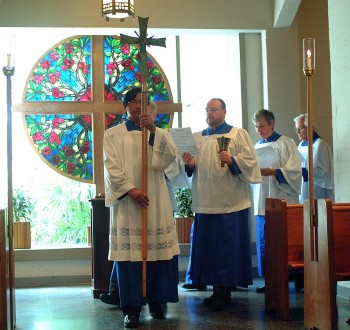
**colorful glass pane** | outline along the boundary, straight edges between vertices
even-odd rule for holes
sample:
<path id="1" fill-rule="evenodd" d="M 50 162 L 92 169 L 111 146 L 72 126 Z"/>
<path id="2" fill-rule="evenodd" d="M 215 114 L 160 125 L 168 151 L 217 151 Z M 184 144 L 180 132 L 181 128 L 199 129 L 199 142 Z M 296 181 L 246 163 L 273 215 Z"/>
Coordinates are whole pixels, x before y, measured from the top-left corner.
<path id="1" fill-rule="evenodd" d="M 25 95 L 25 101 L 34 102 L 57 102 L 57 113 L 59 113 L 59 102 L 83 102 L 92 101 L 92 56 L 91 38 L 87 35 L 66 40 L 44 55 L 34 69 L 29 79 Z M 93 182 L 93 139 L 91 125 L 94 115 L 60 114 L 38 114 L 34 115 L 24 115 L 29 134 L 35 147 L 39 153 L 50 165 L 63 174 L 77 180 Z M 122 100 L 123 96 L 131 87 L 140 86 L 142 82 L 139 73 L 139 49 L 131 45 L 121 45 L 118 38 L 104 37 L 104 74 L 105 80 L 104 99 L 107 101 Z M 147 63 L 149 69 L 148 82 L 148 89 L 150 100 L 159 101 L 169 101 L 169 94 L 166 80 L 157 64 L 148 56 Z M 112 127 L 127 120 L 125 114 L 108 114 L 105 118 L 105 129 Z M 169 127 L 170 115 L 159 114 L 156 119 L 156 126 L 164 128 Z"/>
<path id="2" fill-rule="evenodd" d="M 126 116 L 125 114 L 121 115 L 113 114 L 107 114 L 105 118 L 105 129 L 108 129 L 121 123 L 125 122 L 127 117 Z"/>
<path id="3" fill-rule="evenodd" d="M 130 44 L 121 45 L 120 40 L 113 37 L 104 37 L 104 66 L 105 88 L 105 100 L 122 100 L 125 93 L 132 87 L 141 87 L 142 82 L 142 78 L 139 73 L 139 49 Z M 151 58 L 147 57 L 147 65 L 149 69 L 149 74 L 147 79 L 148 94 L 150 99 L 156 102 L 169 100 L 169 96 L 168 87 L 159 69 Z M 156 121 L 159 122 L 160 127 L 169 127 L 170 115 L 158 115 Z M 108 115 L 106 119 L 107 122 Z"/>
<path id="4" fill-rule="evenodd" d="M 92 155 L 92 128 L 91 130 L 92 119 L 92 115 L 78 115 L 70 114 L 58 115 L 25 115 L 26 124 L 33 143 L 42 157 L 53 167 L 71 176 L 85 180 L 92 180 L 93 176 Z"/>
<path id="5" fill-rule="evenodd" d="M 25 97 L 25 101 L 54 101 L 59 102 L 66 101 L 70 102 L 79 101 L 91 101 L 91 41 L 89 36 L 82 37 L 70 40 L 59 45 L 44 56 L 34 70 L 29 81 Z"/>
<path id="6" fill-rule="evenodd" d="M 121 45 L 120 40 L 113 37 L 106 37 L 104 38 L 105 90 L 105 94 L 112 95 L 115 100 L 121 100 L 123 94 L 133 86 L 137 86 L 141 87 L 142 82 L 142 78 L 139 73 L 139 50 L 138 48 L 128 44 Z M 147 65 L 149 69 L 147 84 L 150 100 L 159 101 L 169 100 L 168 88 L 159 69 L 151 59 L 147 56 Z"/>

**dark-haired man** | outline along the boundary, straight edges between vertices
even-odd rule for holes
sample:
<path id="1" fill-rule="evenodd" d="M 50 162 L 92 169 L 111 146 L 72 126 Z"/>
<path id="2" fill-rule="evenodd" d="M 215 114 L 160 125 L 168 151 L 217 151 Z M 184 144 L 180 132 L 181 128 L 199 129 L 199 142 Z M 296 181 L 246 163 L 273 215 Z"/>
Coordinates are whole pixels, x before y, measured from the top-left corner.
<path id="1" fill-rule="evenodd" d="M 153 113 L 141 114 L 141 88 L 133 88 L 126 93 L 123 102 L 128 118 L 126 122 L 107 130 L 104 137 L 105 190 L 106 196 L 106 206 L 110 207 L 111 214 L 109 259 L 115 261 L 120 293 L 120 305 L 125 316 L 124 326 L 128 328 L 134 328 L 139 326 L 139 317 L 142 306 L 148 303 L 151 316 L 158 319 L 165 319 L 166 302 L 178 302 L 178 268 L 177 255 L 180 253 L 164 171 L 176 158 L 177 150 L 169 134 L 164 130 L 156 128 Z M 142 297 L 142 237 L 141 208 L 147 208 L 147 232 L 147 298 Z M 142 126 L 148 130 L 148 193 L 141 191 L 141 168 Z"/>

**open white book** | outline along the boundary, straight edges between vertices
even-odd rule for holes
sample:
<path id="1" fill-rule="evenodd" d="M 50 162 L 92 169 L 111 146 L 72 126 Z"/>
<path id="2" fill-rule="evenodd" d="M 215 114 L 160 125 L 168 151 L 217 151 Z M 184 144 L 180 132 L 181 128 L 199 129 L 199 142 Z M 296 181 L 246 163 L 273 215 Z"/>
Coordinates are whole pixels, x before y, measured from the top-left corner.
<path id="1" fill-rule="evenodd" d="M 260 168 L 268 168 L 272 166 L 278 162 L 278 156 L 277 152 L 271 145 L 267 144 L 261 144 L 257 146 L 256 147 L 256 151 Z"/>

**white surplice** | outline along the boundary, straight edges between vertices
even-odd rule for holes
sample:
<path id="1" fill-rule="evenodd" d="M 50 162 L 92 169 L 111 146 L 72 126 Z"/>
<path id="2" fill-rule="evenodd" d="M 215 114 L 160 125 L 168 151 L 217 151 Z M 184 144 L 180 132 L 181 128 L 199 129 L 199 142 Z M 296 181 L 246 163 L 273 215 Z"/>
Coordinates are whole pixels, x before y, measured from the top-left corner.
<path id="1" fill-rule="evenodd" d="M 214 214 L 221 214 L 235 212 L 251 207 L 250 192 L 250 184 L 262 182 L 256 154 L 250 138 L 248 134 L 244 129 L 233 127 L 229 133 L 203 136 L 201 132 L 195 133 L 194 136 L 199 152 L 199 156 L 194 158 L 196 165 L 192 180 L 192 210 L 197 213 Z M 228 150 L 229 154 L 234 158 L 241 172 L 239 175 L 232 175 L 228 166 L 221 167 L 218 152 L 219 151 L 217 139 L 223 136 L 231 139 L 229 143 Z"/>
<path id="2" fill-rule="evenodd" d="M 137 203 L 125 194 L 134 187 L 141 189 L 142 152 L 141 148 L 142 132 L 136 130 L 128 131 L 124 123 L 106 131 L 104 138 L 105 190 L 106 194 L 106 206 L 110 208 L 110 240 L 109 260 L 122 261 L 142 261 L 142 242 L 141 210 Z M 176 158 L 177 150 L 168 132 L 157 127 L 155 135 L 153 147 L 148 146 L 148 187 L 149 207 L 147 213 L 148 246 L 147 261 L 169 260 L 180 253 L 174 220 L 172 214 L 172 208 L 167 188 L 164 171 Z"/>
<path id="3" fill-rule="evenodd" d="M 298 203 L 301 186 L 301 171 L 300 160 L 297 148 L 293 140 L 283 135 L 278 138 L 278 141 L 263 143 L 269 146 L 273 147 L 278 155 L 278 161 L 270 167 L 276 169 L 280 169 L 287 183 L 279 183 L 276 176 L 263 176 L 263 182 L 258 185 L 252 185 L 254 206 L 254 215 L 265 215 L 265 201 L 267 197 L 285 199 L 289 203 Z M 260 148 L 262 144 L 256 143 L 255 148 Z"/>
<path id="4" fill-rule="evenodd" d="M 334 177 L 333 170 L 333 160 L 331 150 L 329 146 L 324 139 L 318 138 L 313 144 L 313 158 L 314 180 L 314 199 L 323 198 L 333 198 Z M 299 143 L 298 149 L 302 157 L 301 162 L 301 167 L 308 169 L 308 146 L 301 146 L 302 142 Z M 308 194 L 309 189 L 308 188 L 309 182 L 305 182 L 302 180 L 301 194 L 300 195 L 299 202 L 303 204 L 305 199 L 308 199 L 309 193 Z"/>

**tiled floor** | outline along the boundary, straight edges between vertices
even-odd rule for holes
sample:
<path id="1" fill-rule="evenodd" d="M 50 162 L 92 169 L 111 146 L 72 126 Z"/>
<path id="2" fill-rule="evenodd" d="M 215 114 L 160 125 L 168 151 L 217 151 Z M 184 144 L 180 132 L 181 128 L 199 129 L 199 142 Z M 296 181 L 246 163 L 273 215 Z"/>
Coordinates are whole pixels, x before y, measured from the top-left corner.
<path id="1" fill-rule="evenodd" d="M 207 329 L 281 329 L 285 330 L 292 329 L 303 329 L 303 292 L 294 292 L 294 284 L 290 284 L 291 321 L 280 321 L 276 315 L 264 312 L 264 294 L 259 294 L 255 292 L 256 287 L 262 283 L 260 279 L 256 279 L 253 286 L 246 289 L 239 289 L 232 293 L 232 306 L 223 312 L 211 312 L 202 305 L 202 300 L 211 294 L 211 290 L 203 291 L 186 291 L 179 286 L 180 301 L 175 304 L 168 304 L 167 320 L 163 321 L 151 319 L 146 306 L 142 310 L 140 319 L 143 324 L 137 329 L 174 329 L 178 330 Z M 93 299 L 90 287 L 86 286 L 66 287 L 26 288 L 16 289 L 16 305 L 17 315 L 16 330 L 108 330 L 123 329 L 123 316 L 120 309 L 103 303 L 97 299 Z M 342 299 L 338 301 L 339 325 L 338 329 L 350 330 L 350 326 L 345 322 L 350 316 L 350 302 Z"/>

